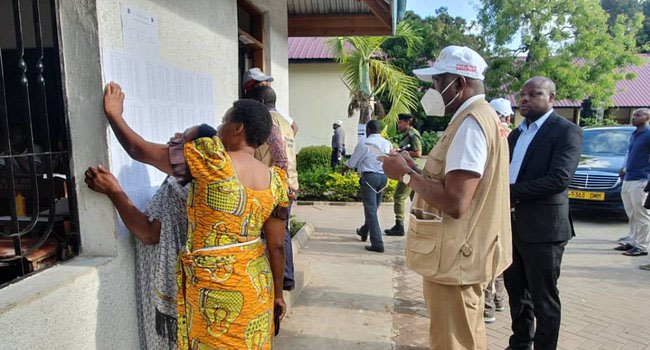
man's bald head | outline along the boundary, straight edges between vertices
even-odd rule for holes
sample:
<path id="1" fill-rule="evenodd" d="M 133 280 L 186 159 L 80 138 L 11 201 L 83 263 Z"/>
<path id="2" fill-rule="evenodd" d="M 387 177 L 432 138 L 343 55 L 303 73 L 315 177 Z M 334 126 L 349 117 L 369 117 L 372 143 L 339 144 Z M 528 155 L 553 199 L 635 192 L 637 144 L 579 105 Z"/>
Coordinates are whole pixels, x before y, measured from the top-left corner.
<path id="1" fill-rule="evenodd" d="M 554 95 L 556 94 L 556 87 L 554 82 L 549 78 L 541 76 L 536 76 L 534 77 L 529 79 L 524 85 L 531 84 L 535 86 L 546 90 Z"/>
<path id="2" fill-rule="evenodd" d="M 641 108 L 634 111 L 633 112 L 631 122 L 632 125 L 638 127 L 642 126 L 646 127 L 650 119 L 650 109 L 646 108 Z"/>
<path id="3" fill-rule="evenodd" d="M 525 117 L 530 121 L 535 121 L 552 109 L 553 102 L 555 101 L 556 91 L 555 83 L 550 79 L 546 77 L 537 76 L 526 81 L 520 93 L 520 101 L 519 105 L 521 115 Z"/>

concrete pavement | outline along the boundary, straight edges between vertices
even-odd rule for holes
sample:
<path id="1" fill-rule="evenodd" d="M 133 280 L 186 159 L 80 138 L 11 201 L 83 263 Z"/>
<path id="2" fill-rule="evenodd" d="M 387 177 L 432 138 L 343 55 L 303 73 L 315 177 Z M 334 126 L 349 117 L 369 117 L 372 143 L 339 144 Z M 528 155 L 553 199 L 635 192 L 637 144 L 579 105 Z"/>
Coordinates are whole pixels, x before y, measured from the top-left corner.
<path id="1" fill-rule="evenodd" d="M 403 238 L 385 237 L 386 254 L 365 252 L 353 229 L 361 225 L 363 218 L 361 205 L 343 206 L 314 206 L 297 206 L 293 213 L 315 225 L 317 232 L 297 259 L 310 259 L 313 275 L 301 298 L 282 324 L 282 329 L 276 344 L 276 349 L 378 349 L 427 350 L 428 319 L 421 292 L 421 278 L 404 267 L 403 254 Z M 650 349 L 650 323 L 647 318 L 650 311 L 650 272 L 639 270 L 637 265 L 650 262 L 648 257 L 626 257 L 613 250 L 616 239 L 627 232 L 627 223 L 618 218 L 586 213 L 574 217 L 577 236 L 567 245 L 559 287 L 563 304 L 563 315 L 559 349 Z M 497 314 L 497 322 L 488 325 L 488 348 L 497 350 L 506 348 L 510 330 L 509 310 Z M 382 229 L 393 225 L 392 206 L 384 204 L 379 210 Z"/>

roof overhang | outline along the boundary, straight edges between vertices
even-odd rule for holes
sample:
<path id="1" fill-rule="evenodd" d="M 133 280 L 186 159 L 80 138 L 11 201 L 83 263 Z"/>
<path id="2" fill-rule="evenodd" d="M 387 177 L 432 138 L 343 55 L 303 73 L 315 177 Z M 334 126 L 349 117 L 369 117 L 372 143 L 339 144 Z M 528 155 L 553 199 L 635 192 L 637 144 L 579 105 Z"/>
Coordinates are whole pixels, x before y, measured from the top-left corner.
<path id="1" fill-rule="evenodd" d="M 397 21 L 403 15 L 406 5 L 406 0 L 288 0 L 288 37 L 345 36 L 380 35 L 393 35 Z"/>

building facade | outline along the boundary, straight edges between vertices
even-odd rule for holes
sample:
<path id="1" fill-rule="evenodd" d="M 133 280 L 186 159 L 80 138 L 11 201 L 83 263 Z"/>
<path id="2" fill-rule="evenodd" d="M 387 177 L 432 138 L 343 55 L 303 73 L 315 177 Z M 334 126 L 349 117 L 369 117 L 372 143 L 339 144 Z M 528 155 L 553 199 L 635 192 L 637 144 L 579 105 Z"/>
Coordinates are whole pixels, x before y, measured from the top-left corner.
<path id="1" fill-rule="evenodd" d="M 107 50 L 124 52 L 124 6 L 132 6 L 156 19 L 160 62 L 171 67 L 188 70 L 210 78 L 214 112 L 203 121 L 217 126 L 224 113 L 241 94 L 241 76 L 244 69 L 257 66 L 274 77 L 273 87 L 278 94 L 278 106 L 289 106 L 288 31 L 303 35 L 391 34 L 398 5 L 392 1 L 284 0 L 195 0 L 191 2 L 167 0 L 10 0 L 0 2 L 0 122 L 0 144 L 13 146 L 17 144 L 9 129 L 20 125 L 28 130 L 20 142 L 29 144 L 21 155 L 0 148 L 0 198 L 11 205 L 0 210 L 0 276 L 7 277 L 0 282 L 0 336 L 3 349 L 139 349 L 135 296 L 133 237 L 122 227 L 109 200 L 89 190 L 83 180 L 87 167 L 111 163 L 111 140 L 102 108 L 102 102 Z M 25 171 L 25 194 L 20 193 L 20 175 L 6 169 L 21 156 L 34 165 L 44 159 L 44 171 L 29 166 Z M 159 184 L 147 178 L 124 178 L 150 195 Z M 61 193 L 39 192 L 41 182 L 51 183 L 59 177 Z M 156 125 L 162 133 L 172 134 L 179 127 L 161 120 Z M 358 23 L 349 21 L 351 16 L 364 19 Z M 35 144 L 43 146 L 44 150 L 37 150 Z M 347 21 L 333 21 L 343 16 Z M 146 195 L 138 204 L 146 203 Z"/>

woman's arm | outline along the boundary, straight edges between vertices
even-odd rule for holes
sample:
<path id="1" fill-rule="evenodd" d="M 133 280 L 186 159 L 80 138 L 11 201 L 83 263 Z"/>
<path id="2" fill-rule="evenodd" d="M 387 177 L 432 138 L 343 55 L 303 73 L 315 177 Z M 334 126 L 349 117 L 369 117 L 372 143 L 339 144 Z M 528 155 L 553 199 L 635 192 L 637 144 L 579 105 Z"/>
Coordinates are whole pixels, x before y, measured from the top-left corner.
<path id="1" fill-rule="evenodd" d="M 284 263 L 285 265 L 284 248 L 285 220 L 270 216 L 264 224 L 264 231 L 268 248 L 273 279 L 275 287 L 274 307 L 279 309 L 281 319 L 284 317 L 286 310 L 286 306 L 283 297 Z"/>
<path id="2" fill-rule="evenodd" d="M 148 245 L 157 244 L 160 238 L 161 224 L 158 220 L 149 221 L 146 215 L 136 207 L 122 189 L 117 179 L 101 165 L 96 168 L 90 167 L 85 174 L 85 181 L 89 188 L 99 193 L 107 195 L 117 209 L 120 216 L 126 227 L 143 243 Z"/>
<path id="3" fill-rule="evenodd" d="M 104 108 L 105 114 L 110 125 L 119 142 L 129 155 L 133 159 L 153 166 L 167 174 L 172 174 L 173 170 L 170 162 L 168 146 L 164 144 L 159 144 L 147 141 L 130 128 L 123 118 L 123 108 L 125 95 L 118 84 L 111 82 L 106 85 L 104 99 Z"/>

